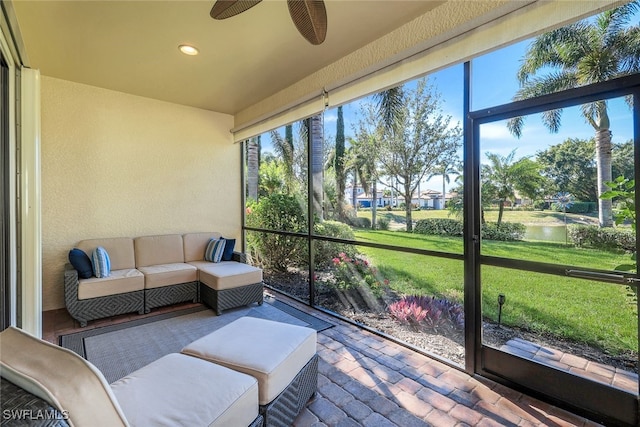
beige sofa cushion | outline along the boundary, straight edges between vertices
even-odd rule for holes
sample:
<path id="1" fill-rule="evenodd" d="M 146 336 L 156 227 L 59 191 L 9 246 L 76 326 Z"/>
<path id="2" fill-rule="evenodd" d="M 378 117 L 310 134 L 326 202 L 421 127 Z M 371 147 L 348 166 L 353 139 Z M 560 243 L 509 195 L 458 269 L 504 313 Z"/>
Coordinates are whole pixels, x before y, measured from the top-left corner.
<path id="1" fill-rule="evenodd" d="M 78 299 L 80 300 L 106 296 L 130 292 L 143 290 L 145 285 L 145 278 L 139 270 L 132 268 L 133 269 L 112 270 L 111 275 L 105 278 L 99 278 L 93 277 L 86 279 L 80 279 L 78 286 Z"/>
<path id="2" fill-rule="evenodd" d="M 208 242 L 212 239 L 219 239 L 222 234 L 215 232 L 202 232 L 200 233 L 191 233 L 183 235 L 184 253 L 184 261 L 187 262 L 204 260 L 204 255 Z"/>
<path id="3" fill-rule="evenodd" d="M 182 236 L 175 234 L 167 234 L 169 235 L 146 236 L 134 238 L 135 257 L 136 267 L 142 267 L 165 264 L 184 263 L 184 257 Z"/>
<path id="4" fill-rule="evenodd" d="M 266 405 L 277 397 L 316 353 L 317 332 L 310 328 L 245 316 L 186 346 L 181 353 L 201 358 L 253 376 L 258 380 L 260 405 Z"/>
<path id="5" fill-rule="evenodd" d="M 71 351 L 36 338 L 14 327 L 11 327 L 0 333 L 0 375 L 29 392 L 45 400 L 69 416 L 68 422 L 73 426 L 80 427 L 87 426 L 106 427 L 125 426 L 129 425 L 112 391 L 102 374 L 90 363 Z"/>
<path id="6" fill-rule="evenodd" d="M 248 426 L 258 415 L 258 386 L 255 378 L 200 359 L 180 354 L 169 354 L 136 371 L 112 384 L 112 389 L 132 426 Z"/>
<path id="7" fill-rule="evenodd" d="M 102 246 L 108 253 L 112 270 L 131 269 L 135 268 L 134 246 L 132 238 L 124 237 L 119 238 L 108 238 L 83 240 L 78 243 L 77 248 L 82 250 L 91 258 L 93 250 L 100 246 Z"/>
<path id="8" fill-rule="evenodd" d="M 184 263 L 175 263 L 171 264 L 154 265 L 146 267 L 139 267 L 139 269 L 144 275 L 144 285 L 146 289 L 149 289 L 178 284 L 190 282 L 194 282 L 198 280 L 197 268 L 192 265 Z"/>
<path id="9" fill-rule="evenodd" d="M 199 281 L 213 289 L 220 290 L 230 289 L 251 284 L 261 283 L 263 278 L 261 269 L 250 265 L 234 261 L 223 261 L 219 263 L 214 263 L 203 261 L 197 262 L 190 262 L 190 264 L 197 266 Z"/>

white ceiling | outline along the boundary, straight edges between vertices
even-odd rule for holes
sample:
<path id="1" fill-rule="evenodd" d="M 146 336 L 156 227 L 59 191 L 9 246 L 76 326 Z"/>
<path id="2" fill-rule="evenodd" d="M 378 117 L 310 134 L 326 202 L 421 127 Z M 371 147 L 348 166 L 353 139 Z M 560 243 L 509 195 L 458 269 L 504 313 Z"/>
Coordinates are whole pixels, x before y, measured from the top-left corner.
<path id="1" fill-rule="evenodd" d="M 290 18 L 286 2 L 282 0 L 266 0 L 244 13 L 222 21 L 213 20 L 208 14 L 215 0 L 199 1 L 174 0 L 154 1 L 37 1 L 13 0 L 13 5 L 30 67 L 39 69 L 43 75 L 214 111 L 233 114 L 279 91 L 443 3 L 435 0 L 406 1 L 356 0 L 325 0 L 328 18 L 327 38 L 322 45 L 313 46 L 298 33 Z M 200 50 L 199 56 L 191 57 L 178 52 L 178 44 L 190 43 Z"/>

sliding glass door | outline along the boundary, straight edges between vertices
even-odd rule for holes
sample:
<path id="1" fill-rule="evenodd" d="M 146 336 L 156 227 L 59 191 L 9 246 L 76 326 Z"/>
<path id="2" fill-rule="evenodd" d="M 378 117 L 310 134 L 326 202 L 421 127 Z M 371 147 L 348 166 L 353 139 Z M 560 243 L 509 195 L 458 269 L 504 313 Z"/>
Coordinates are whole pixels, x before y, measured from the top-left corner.
<path id="1" fill-rule="evenodd" d="M 11 308 L 10 299 L 10 243 L 9 236 L 10 226 L 9 222 L 10 214 L 10 166 L 9 162 L 10 158 L 9 130 L 10 126 L 9 119 L 9 68 L 0 51 L 0 168 L 1 172 L 0 181 L 0 196 L 2 203 L 0 210 L 0 330 L 3 330 L 9 326 L 10 322 L 10 312 Z"/>
<path id="2" fill-rule="evenodd" d="M 476 369 L 479 373 L 544 395 L 587 413 L 597 420 L 634 425 L 638 422 L 638 316 L 636 244 L 635 212 L 636 200 L 634 183 L 639 177 L 638 166 L 640 75 L 629 77 L 470 113 L 469 168 L 476 182 L 470 196 L 473 221 L 469 221 L 472 261 L 469 271 L 479 311 L 476 315 Z M 557 120 L 560 114 L 566 126 L 555 129 L 556 133 L 540 132 L 544 125 Z"/>

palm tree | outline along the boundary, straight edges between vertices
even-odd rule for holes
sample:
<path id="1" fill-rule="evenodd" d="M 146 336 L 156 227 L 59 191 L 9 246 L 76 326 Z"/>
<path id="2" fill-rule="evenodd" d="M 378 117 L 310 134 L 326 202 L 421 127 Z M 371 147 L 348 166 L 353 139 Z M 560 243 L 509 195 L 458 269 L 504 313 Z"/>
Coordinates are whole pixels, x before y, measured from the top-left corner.
<path id="1" fill-rule="evenodd" d="M 247 190 L 246 199 L 258 200 L 259 175 L 260 159 L 260 137 L 255 137 L 246 141 L 247 171 Z"/>
<path id="2" fill-rule="evenodd" d="M 335 150 L 333 160 L 333 164 L 335 172 L 336 185 L 337 189 L 337 197 L 336 206 L 338 217 L 339 219 L 344 220 L 344 196 L 346 183 L 345 158 L 345 145 L 344 124 L 343 111 L 342 106 L 339 106 L 337 112 L 337 123 L 335 145 Z"/>
<path id="3" fill-rule="evenodd" d="M 544 34 L 535 39 L 526 52 L 518 76 L 521 86 L 514 99 L 519 100 L 604 81 L 626 75 L 640 72 L 640 26 L 628 26 L 630 20 L 640 4 L 637 0 L 620 7 L 602 13 L 593 20 L 585 20 Z M 582 105 L 582 115 L 595 131 L 598 196 L 607 191 L 605 183 L 611 181 L 611 134 L 607 103 L 604 100 Z M 613 226 L 611 200 L 598 198 L 600 227 Z M 544 113 L 542 119 L 546 127 L 553 132 L 557 132 L 561 123 L 561 110 L 552 110 Z M 517 117 L 509 121 L 508 127 L 513 134 L 520 138 L 524 119 Z M 542 76 L 536 76 L 536 72 L 549 67 L 558 71 Z"/>
<path id="4" fill-rule="evenodd" d="M 287 125 L 285 129 L 285 140 L 276 129 L 270 132 L 272 144 L 275 151 L 282 163 L 284 168 L 285 184 L 286 190 L 289 194 L 292 190 L 292 185 L 294 177 L 294 152 L 292 132 L 292 125 Z"/>
<path id="5" fill-rule="evenodd" d="M 506 156 L 501 156 L 495 153 L 488 152 L 485 154 L 490 163 L 482 166 L 482 185 L 487 191 L 483 192 L 499 202 L 499 210 L 497 222 L 498 227 L 501 224 L 503 215 L 505 201 L 515 199 L 515 183 L 518 177 L 515 172 L 514 164 L 515 149 Z"/>
<path id="6" fill-rule="evenodd" d="M 319 114 L 308 118 L 308 129 L 309 145 L 311 152 L 312 163 L 310 166 L 313 192 L 312 197 L 314 212 L 321 221 L 324 219 L 323 210 L 323 198 L 324 146 L 323 115 Z"/>
<path id="7" fill-rule="evenodd" d="M 427 176 L 427 181 L 428 181 L 437 176 L 442 176 L 443 180 L 442 187 L 442 209 L 445 209 L 446 199 L 446 185 L 451 183 L 450 175 L 456 175 L 456 179 L 461 176 L 462 163 L 453 152 L 451 157 L 445 157 L 441 164 L 437 165 L 434 172 Z"/>

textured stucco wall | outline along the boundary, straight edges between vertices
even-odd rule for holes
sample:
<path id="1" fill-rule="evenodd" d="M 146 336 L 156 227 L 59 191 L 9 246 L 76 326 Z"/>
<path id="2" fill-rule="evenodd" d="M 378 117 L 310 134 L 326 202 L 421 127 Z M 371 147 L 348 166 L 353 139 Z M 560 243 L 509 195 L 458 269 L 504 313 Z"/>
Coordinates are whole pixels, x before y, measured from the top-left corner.
<path id="1" fill-rule="evenodd" d="M 43 310 L 63 307 L 63 270 L 69 250 L 80 240 L 88 238 L 130 236 L 215 230 L 231 237 L 240 235 L 241 217 L 240 172 L 240 147 L 233 144 L 229 131 L 233 123 L 233 116 L 163 102 L 43 76 L 41 87 L 42 146 L 41 150 L 42 182 Z"/>

